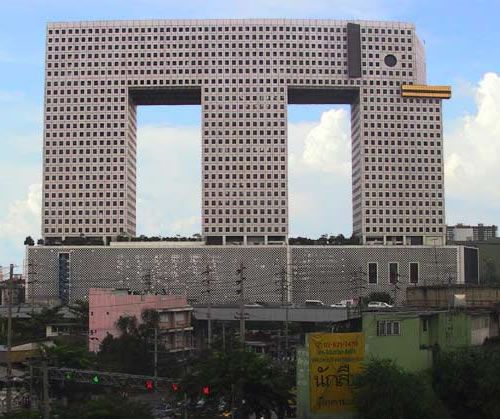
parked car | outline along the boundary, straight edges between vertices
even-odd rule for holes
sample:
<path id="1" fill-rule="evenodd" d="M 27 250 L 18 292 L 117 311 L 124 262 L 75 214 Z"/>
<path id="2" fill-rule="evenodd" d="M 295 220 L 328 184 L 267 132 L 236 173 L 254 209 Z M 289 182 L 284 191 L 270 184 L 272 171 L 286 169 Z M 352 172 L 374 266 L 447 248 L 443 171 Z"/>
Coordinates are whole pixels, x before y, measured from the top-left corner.
<path id="1" fill-rule="evenodd" d="M 257 303 L 247 303 L 243 306 L 251 308 L 254 307 L 252 308 L 260 307 L 264 307 L 261 304 Z"/>
<path id="2" fill-rule="evenodd" d="M 305 300 L 305 306 L 324 306 L 324 303 L 320 300 Z"/>
<path id="3" fill-rule="evenodd" d="M 357 306 L 357 300 L 353 299 L 344 299 L 346 300 L 342 300 L 338 303 L 335 303 L 329 306 L 331 307 L 344 308 L 349 307 L 347 306 L 353 307 Z"/>
<path id="4" fill-rule="evenodd" d="M 368 303 L 368 308 L 391 308 L 394 306 L 384 302 L 376 301 L 372 301 Z"/>

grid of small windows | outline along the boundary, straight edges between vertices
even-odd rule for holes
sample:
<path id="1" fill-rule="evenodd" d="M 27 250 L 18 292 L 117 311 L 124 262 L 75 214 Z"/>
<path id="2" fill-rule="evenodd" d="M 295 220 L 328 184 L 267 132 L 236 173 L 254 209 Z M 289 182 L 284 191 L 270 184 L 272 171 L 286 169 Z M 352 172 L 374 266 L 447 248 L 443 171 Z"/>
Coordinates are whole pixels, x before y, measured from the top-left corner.
<path id="1" fill-rule="evenodd" d="M 319 87 L 324 86 L 355 87 L 360 89 L 359 101 L 352 105 L 353 218 L 354 230 L 359 235 L 443 234 L 444 222 L 441 103 L 434 99 L 400 98 L 399 85 L 416 82 L 418 61 L 413 26 L 408 24 L 367 22 L 361 26 L 362 79 L 349 79 L 347 72 L 347 48 L 346 21 L 243 21 L 182 21 L 94 22 L 49 25 L 47 33 L 43 227 L 44 235 L 100 235 L 135 234 L 136 168 L 136 108 L 128 94 L 128 87 L 200 86 L 202 113 L 202 226 L 204 235 L 288 235 L 287 87 L 292 86 Z M 387 53 L 396 56 L 396 64 L 390 68 L 383 63 Z"/>

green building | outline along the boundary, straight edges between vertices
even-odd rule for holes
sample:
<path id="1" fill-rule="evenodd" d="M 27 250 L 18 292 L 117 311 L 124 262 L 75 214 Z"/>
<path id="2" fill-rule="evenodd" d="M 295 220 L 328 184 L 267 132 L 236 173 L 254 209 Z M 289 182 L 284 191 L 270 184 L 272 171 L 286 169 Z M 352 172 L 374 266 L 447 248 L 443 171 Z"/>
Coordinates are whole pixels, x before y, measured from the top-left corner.
<path id="1" fill-rule="evenodd" d="M 366 311 L 362 313 L 361 325 L 352 319 L 345 322 L 350 327 L 336 327 L 344 332 L 361 330 L 364 334 L 365 350 L 365 361 L 371 358 L 390 359 L 394 361 L 400 366 L 410 371 L 419 371 L 431 368 L 434 356 L 441 351 L 447 351 L 467 346 L 483 344 L 486 338 L 498 336 L 499 327 L 498 314 L 495 310 L 487 309 L 456 309 L 452 310 L 399 308 L 380 311 Z M 309 406 L 309 351 L 307 345 L 308 339 L 306 336 L 306 346 L 297 350 L 297 417 L 306 419 L 333 418 L 338 419 L 349 418 L 353 414 L 349 412 L 333 415 L 326 415 L 311 414 Z M 352 326 L 357 326 L 356 330 L 352 330 Z"/>
<path id="2" fill-rule="evenodd" d="M 362 330 L 365 335 L 365 349 L 366 357 L 386 359 L 392 359 L 403 368 L 413 371 L 428 369 L 432 366 L 433 356 L 440 351 L 446 351 L 466 346 L 482 344 L 487 337 L 498 335 L 498 323 L 488 310 L 399 310 L 383 312 L 379 311 L 362 313 Z"/>

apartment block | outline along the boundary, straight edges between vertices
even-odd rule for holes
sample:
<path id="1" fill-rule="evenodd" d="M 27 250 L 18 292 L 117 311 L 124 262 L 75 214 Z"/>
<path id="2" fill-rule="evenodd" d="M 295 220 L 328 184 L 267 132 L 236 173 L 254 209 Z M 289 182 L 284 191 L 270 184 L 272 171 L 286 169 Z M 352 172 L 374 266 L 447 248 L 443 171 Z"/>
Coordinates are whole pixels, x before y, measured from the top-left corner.
<path id="1" fill-rule="evenodd" d="M 477 225 L 470 225 L 458 224 L 454 226 L 446 226 L 446 234 L 447 242 L 465 242 L 486 241 L 493 238 L 497 238 L 497 233 L 498 227 L 495 225 L 485 225 L 480 223 Z"/>

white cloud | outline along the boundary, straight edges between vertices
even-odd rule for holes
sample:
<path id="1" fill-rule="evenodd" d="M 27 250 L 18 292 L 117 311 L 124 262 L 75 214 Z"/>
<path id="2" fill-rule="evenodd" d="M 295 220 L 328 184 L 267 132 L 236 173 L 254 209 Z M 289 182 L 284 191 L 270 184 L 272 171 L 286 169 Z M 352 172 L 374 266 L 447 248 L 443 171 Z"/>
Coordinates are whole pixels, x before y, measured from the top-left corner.
<path id="1" fill-rule="evenodd" d="M 9 206 L 5 215 L 0 221 L 0 240 L 4 243 L 9 242 L 20 246 L 27 235 L 36 238 L 40 231 L 40 215 L 42 199 L 42 185 L 38 183 L 29 186 L 27 197 L 13 202 Z"/>
<path id="2" fill-rule="evenodd" d="M 454 123 L 452 128 L 445 136 L 445 176 L 447 197 L 457 201 L 474 202 L 477 208 L 476 219 L 467 222 L 478 222 L 480 217 L 493 207 L 500 208 L 500 74 L 492 73 L 486 73 L 475 88 L 475 99 L 477 110 L 475 114 L 464 116 Z M 453 208 L 453 212 L 458 214 L 457 208 Z M 451 218 L 451 222 L 461 221 Z"/>
<path id="3" fill-rule="evenodd" d="M 351 151 L 350 125 L 349 112 L 345 109 L 334 108 L 322 113 L 319 122 L 309 122 L 289 123 L 289 207 L 290 232 L 292 236 L 301 235 L 315 237 L 325 233 L 342 233 L 347 235 L 351 233 Z"/>
<path id="4" fill-rule="evenodd" d="M 322 113 L 319 122 L 298 122 L 289 124 L 290 192 L 290 218 L 297 233 L 317 235 L 330 231 L 349 233 L 351 220 L 350 207 L 350 123 L 348 110 L 335 108 Z M 199 127 L 158 125 L 138 127 L 138 210 L 137 214 L 138 234 L 172 236 L 177 234 L 188 235 L 201 232 L 201 133 Z"/>
<path id="5" fill-rule="evenodd" d="M 304 161 L 311 169 L 326 172 L 334 173 L 345 176 L 350 175 L 351 171 L 350 154 L 351 145 L 350 136 L 350 124 L 348 112 L 343 109 L 333 109 L 323 113 L 319 124 L 310 131 L 306 138 L 303 156 Z"/>
<path id="6" fill-rule="evenodd" d="M 138 172 L 137 187 L 138 195 L 137 218 L 138 225 L 136 234 L 172 236 L 177 234 L 188 235 L 200 232 L 201 202 L 201 132 L 199 127 L 158 125 L 138 127 Z"/>

